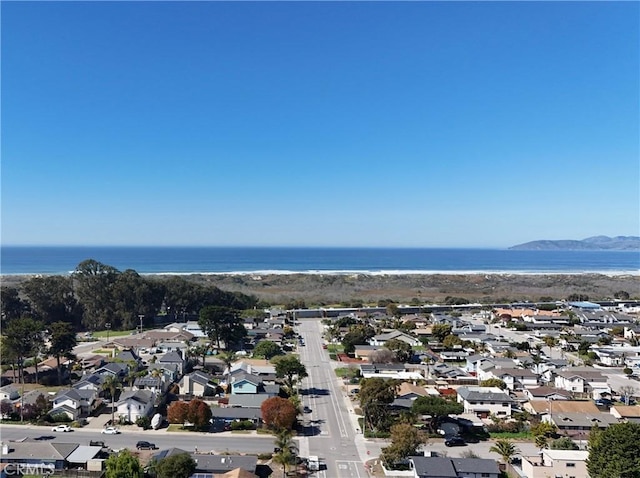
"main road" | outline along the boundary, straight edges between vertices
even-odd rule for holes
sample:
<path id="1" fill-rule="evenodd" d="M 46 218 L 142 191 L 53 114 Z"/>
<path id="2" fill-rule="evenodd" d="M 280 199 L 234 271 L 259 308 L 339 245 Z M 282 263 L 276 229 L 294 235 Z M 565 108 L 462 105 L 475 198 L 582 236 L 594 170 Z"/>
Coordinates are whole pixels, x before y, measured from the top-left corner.
<path id="1" fill-rule="evenodd" d="M 273 437 L 269 435 L 256 435 L 248 436 L 231 432 L 217 433 L 169 432 L 165 429 L 157 430 L 138 431 L 134 429 L 124 429 L 122 433 L 117 435 L 105 435 L 95 429 L 75 429 L 71 432 L 52 432 L 50 427 L 23 425 L 9 425 L 3 424 L 0 428 L 1 437 L 2 441 L 17 441 L 25 438 L 46 441 L 53 441 L 61 443 L 76 443 L 87 446 L 91 440 L 99 440 L 104 442 L 107 447 L 114 449 L 128 448 L 134 449 L 137 442 L 141 440 L 153 443 L 160 449 L 166 449 L 176 447 L 193 453 L 196 449 L 200 452 L 230 453 L 235 452 L 252 454 L 269 453 L 273 451 L 274 444 Z"/>
<path id="2" fill-rule="evenodd" d="M 303 415 L 304 431 L 305 435 L 299 438 L 300 456 L 316 455 L 327 466 L 315 475 L 321 478 L 362 478 L 368 476 L 364 464 L 368 456 L 364 437 L 360 434 L 357 421 L 350 401 L 341 390 L 341 385 L 331 365 L 328 352 L 322 348 L 323 341 L 322 337 L 323 329 L 319 319 L 303 319 L 298 327 L 298 331 L 307 345 L 299 346 L 300 359 L 307 369 L 308 377 L 302 381 L 300 388 L 303 405 L 309 408 L 310 412 Z"/>

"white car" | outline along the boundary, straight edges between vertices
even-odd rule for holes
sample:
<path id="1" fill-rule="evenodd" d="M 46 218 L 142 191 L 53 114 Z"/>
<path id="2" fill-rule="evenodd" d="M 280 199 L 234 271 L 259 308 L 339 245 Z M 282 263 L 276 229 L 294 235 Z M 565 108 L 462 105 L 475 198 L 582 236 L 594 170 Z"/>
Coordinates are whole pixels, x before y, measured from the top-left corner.
<path id="1" fill-rule="evenodd" d="M 118 434 L 121 432 L 115 427 L 107 427 L 103 429 L 101 433 L 104 434 Z"/>
<path id="2" fill-rule="evenodd" d="M 58 425 L 52 428 L 53 433 L 54 432 L 70 432 L 72 431 L 70 426 L 68 425 Z"/>

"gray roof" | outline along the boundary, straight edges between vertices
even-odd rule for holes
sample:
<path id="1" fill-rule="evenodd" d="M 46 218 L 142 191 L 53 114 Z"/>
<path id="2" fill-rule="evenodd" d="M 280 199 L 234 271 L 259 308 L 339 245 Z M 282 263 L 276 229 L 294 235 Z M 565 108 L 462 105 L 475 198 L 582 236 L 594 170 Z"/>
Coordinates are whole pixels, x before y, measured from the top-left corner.
<path id="1" fill-rule="evenodd" d="M 231 407 L 226 408 L 212 407 L 212 417 L 214 418 L 231 420 L 236 419 L 261 419 L 262 414 L 260 409 L 251 408 L 247 408 Z"/>
<path id="2" fill-rule="evenodd" d="M 459 474 L 476 474 L 487 473 L 499 475 L 500 471 L 498 465 L 495 460 L 490 459 L 468 458 L 451 458 L 454 467 Z"/>
<path id="3" fill-rule="evenodd" d="M 147 404 L 148 403 L 153 402 L 154 396 L 153 392 L 149 390 L 144 389 L 144 390 L 131 391 L 127 391 L 121 394 L 119 402 L 118 400 L 117 406 L 123 403 L 128 399 L 132 399 L 139 402 L 143 404 Z"/>
<path id="4" fill-rule="evenodd" d="M 182 364 L 184 363 L 184 359 L 180 356 L 180 354 L 175 351 L 172 351 L 168 352 L 158 359 L 158 362 L 163 363 L 173 363 Z"/>
<path id="5" fill-rule="evenodd" d="M 414 470 L 418 478 L 457 478 L 457 474 L 450 458 L 438 457 L 423 457 L 415 456 L 410 458 L 414 465 Z"/>
<path id="6" fill-rule="evenodd" d="M 195 371 L 190 374 L 187 375 L 191 381 L 204 385 L 210 384 L 208 383 L 213 380 L 213 377 L 207 374 L 200 371 Z"/>
<path id="7" fill-rule="evenodd" d="M 259 394 L 241 394 L 231 395 L 229 398 L 229 406 L 232 407 L 255 408 L 260 408 L 262 404 L 266 399 L 270 398 L 271 395 L 264 393 Z"/>
<path id="8" fill-rule="evenodd" d="M 30 460 L 39 459 L 47 461 L 56 460 L 64 460 L 80 445 L 76 444 L 70 444 L 50 442 L 27 441 L 23 442 L 9 442 L 9 454 L 3 455 L 3 459 L 16 460 Z"/>
<path id="9" fill-rule="evenodd" d="M 197 464 L 196 469 L 197 472 L 205 472 L 222 474 L 237 468 L 241 468 L 255 474 L 258 458 L 259 457 L 250 455 L 245 456 L 231 455 L 219 455 L 197 454 L 191 454 L 191 456 Z"/>
<path id="10" fill-rule="evenodd" d="M 80 445 L 67 457 L 67 461 L 71 463 L 84 464 L 88 461 L 95 458 L 102 450 L 102 446 L 90 446 Z"/>
<path id="11" fill-rule="evenodd" d="M 467 476 L 472 473 L 475 476 L 485 473 L 498 477 L 500 472 L 496 461 L 490 459 L 470 458 L 422 457 L 424 456 L 414 456 L 410 458 L 413 463 L 416 474 L 419 478 L 456 478 L 460 476 Z"/>
<path id="12" fill-rule="evenodd" d="M 458 395 L 464 399 L 470 402 L 484 401 L 495 402 L 514 402 L 509 395 L 505 393 L 496 393 L 491 391 L 483 392 L 475 390 L 471 390 L 467 387 L 459 387 L 457 390 Z"/>
<path id="13" fill-rule="evenodd" d="M 99 372 L 105 371 L 109 372 L 113 374 L 123 374 L 127 371 L 128 367 L 126 364 L 117 362 L 110 362 L 96 370 L 96 373 L 101 373 Z"/>

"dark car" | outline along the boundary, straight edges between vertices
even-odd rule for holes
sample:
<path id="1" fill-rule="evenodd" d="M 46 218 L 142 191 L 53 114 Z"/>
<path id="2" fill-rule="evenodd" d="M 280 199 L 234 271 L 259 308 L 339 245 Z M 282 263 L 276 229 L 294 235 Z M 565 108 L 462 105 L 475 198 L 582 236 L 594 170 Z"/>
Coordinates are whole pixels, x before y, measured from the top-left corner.
<path id="1" fill-rule="evenodd" d="M 452 437 L 445 440 L 445 446 L 449 447 L 456 446 L 465 446 L 466 444 L 465 440 L 460 437 L 456 436 L 457 437 Z"/>
<path id="2" fill-rule="evenodd" d="M 153 450 L 157 449 L 156 445 L 152 443 L 145 441 L 138 441 L 136 445 L 137 450 L 142 450 L 144 449 L 149 450 Z"/>

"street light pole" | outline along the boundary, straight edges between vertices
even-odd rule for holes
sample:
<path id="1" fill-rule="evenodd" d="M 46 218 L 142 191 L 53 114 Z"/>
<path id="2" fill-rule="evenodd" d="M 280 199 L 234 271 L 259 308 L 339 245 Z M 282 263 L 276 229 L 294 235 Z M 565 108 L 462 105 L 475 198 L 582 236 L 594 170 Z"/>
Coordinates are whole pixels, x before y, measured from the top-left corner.
<path id="1" fill-rule="evenodd" d="M 139 314 L 138 317 L 140 321 L 140 334 L 142 334 L 143 330 L 143 324 L 144 314 Z"/>
<path id="2" fill-rule="evenodd" d="M 107 332 L 107 344 L 109 341 L 110 333 L 111 323 L 106 323 L 105 325 Z"/>

